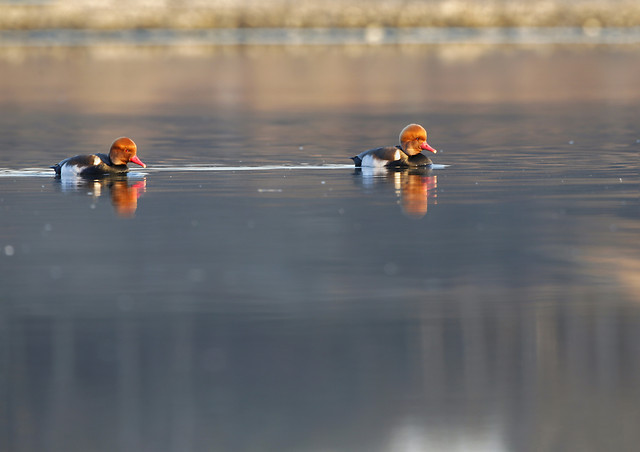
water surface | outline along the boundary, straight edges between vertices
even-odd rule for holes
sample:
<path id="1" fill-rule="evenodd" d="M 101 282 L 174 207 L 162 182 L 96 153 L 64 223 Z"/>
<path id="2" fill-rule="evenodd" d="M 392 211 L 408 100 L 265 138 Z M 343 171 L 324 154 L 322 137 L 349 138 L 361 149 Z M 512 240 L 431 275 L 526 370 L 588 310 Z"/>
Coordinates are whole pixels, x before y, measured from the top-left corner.
<path id="1" fill-rule="evenodd" d="M 634 450 L 638 443 L 640 355 L 640 280 L 638 172 L 638 61 L 626 47 L 417 47 L 242 49 L 194 53 L 113 49 L 6 54 L 0 62 L 3 80 L 0 84 L 0 317 L 2 450 L 155 450 L 401 451 L 406 450 Z M 137 169 L 125 179 L 70 184 L 47 175 L 47 166 L 69 155 L 103 150 L 120 134 L 134 138 L 148 170 Z M 350 168 L 348 157 L 370 147 L 394 143 L 400 129 L 410 121 L 425 124 L 442 169 L 373 173 Z"/>

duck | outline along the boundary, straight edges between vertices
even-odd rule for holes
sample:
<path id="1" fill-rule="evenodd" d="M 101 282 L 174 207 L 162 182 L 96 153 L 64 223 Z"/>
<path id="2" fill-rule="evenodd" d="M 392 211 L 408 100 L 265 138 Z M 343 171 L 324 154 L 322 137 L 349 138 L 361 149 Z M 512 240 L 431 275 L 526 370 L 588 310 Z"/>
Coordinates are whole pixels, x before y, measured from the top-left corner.
<path id="1" fill-rule="evenodd" d="M 401 132 L 399 137 L 400 145 L 374 148 L 362 152 L 356 156 L 350 158 L 354 161 L 356 167 L 376 167 L 399 168 L 422 167 L 432 165 L 432 160 L 421 152 L 424 150 L 436 154 L 438 151 L 427 143 L 427 132 L 424 127 L 418 124 L 408 124 Z"/>
<path id="2" fill-rule="evenodd" d="M 127 163 L 131 162 L 146 168 L 146 166 L 137 156 L 137 147 L 135 143 L 132 139 L 125 137 L 120 137 L 113 142 L 108 155 L 100 153 L 85 155 L 79 155 L 67 158 L 52 166 L 57 177 L 100 177 L 110 175 L 121 175 L 126 174 L 129 170 Z"/>

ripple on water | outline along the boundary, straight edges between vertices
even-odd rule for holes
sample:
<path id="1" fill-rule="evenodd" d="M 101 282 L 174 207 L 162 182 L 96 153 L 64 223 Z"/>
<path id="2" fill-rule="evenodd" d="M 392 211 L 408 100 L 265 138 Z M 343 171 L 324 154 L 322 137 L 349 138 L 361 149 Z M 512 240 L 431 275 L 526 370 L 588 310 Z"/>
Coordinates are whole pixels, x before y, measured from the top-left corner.
<path id="1" fill-rule="evenodd" d="M 160 172 L 203 172 L 226 171 L 258 171 L 281 170 L 330 170 L 353 169 L 353 164 L 338 164 L 306 165 L 272 165 L 250 166 L 212 166 L 208 165 L 198 166 L 158 166 L 147 168 L 144 172 L 138 171 L 132 171 L 128 174 L 134 177 L 145 176 L 151 173 Z M 39 168 L 10 169 L 6 168 L 0 168 L 0 177 L 49 177 L 53 176 L 51 169 Z M 441 164 L 433 164 L 430 169 L 444 169 L 450 165 Z"/>

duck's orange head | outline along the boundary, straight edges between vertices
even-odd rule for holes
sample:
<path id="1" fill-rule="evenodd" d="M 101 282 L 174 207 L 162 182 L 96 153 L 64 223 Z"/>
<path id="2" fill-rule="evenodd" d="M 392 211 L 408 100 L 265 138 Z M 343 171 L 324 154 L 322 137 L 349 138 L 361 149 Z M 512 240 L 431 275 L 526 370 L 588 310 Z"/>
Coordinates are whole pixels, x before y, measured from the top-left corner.
<path id="1" fill-rule="evenodd" d="M 427 132 L 423 127 L 417 124 L 410 124 L 401 131 L 399 140 L 403 151 L 410 156 L 419 154 L 422 150 L 426 150 L 435 154 L 437 150 L 430 146 L 427 142 Z"/>
<path id="2" fill-rule="evenodd" d="M 146 168 L 146 166 L 137 156 L 137 147 L 133 140 L 126 137 L 122 137 L 115 140 L 111 146 L 109 156 L 113 164 L 118 165 L 122 165 L 131 162 Z"/>

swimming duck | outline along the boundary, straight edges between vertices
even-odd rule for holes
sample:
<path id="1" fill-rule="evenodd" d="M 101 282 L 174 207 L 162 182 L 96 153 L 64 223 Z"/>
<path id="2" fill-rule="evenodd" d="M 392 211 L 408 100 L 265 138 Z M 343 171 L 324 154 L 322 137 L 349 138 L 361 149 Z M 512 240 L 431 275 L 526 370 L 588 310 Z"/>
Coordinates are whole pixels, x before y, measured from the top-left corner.
<path id="1" fill-rule="evenodd" d="M 407 167 L 418 167 L 431 165 L 432 161 L 428 157 L 421 153 L 422 149 L 436 154 L 437 150 L 430 146 L 427 142 L 427 132 L 423 127 L 417 124 L 410 124 L 402 130 L 399 137 L 400 145 L 393 147 L 390 146 L 371 149 L 364 151 L 352 158 L 356 167 L 396 167 L 400 168 Z"/>
<path id="2" fill-rule="evenodd" d="M 98 177 L 108 175 L 126 174 L 129 170 L 126 163 L 131 162 L 146 168 L 146 166 L 137 156 L 137 147 L 133 140 L 126 137 L 122 137 L 115 140 L 112 144 L 108 155 L 100 153 L 88 155 L 80 155 L 68 158 L 50 167 L 55 170 L 56 176 L 61 177 L 75 176 L 86 177 Z"/>

